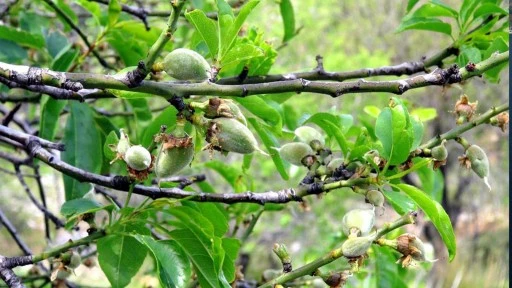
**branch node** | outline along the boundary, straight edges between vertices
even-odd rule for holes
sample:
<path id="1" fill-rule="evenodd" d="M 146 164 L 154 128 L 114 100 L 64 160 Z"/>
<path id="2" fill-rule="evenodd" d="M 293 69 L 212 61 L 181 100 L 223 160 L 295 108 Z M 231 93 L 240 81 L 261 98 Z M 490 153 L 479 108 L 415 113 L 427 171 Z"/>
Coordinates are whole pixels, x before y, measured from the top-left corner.
<path id="1" fill-rule="evenodd" d="M 141 59 L 138 63 L 137 68 L 133 70 L 128 72 L 126 75 L 126 85 L 130 88 L 138 87 L 147 75 L 147 68 L 145 62 Z"/>
<path id="2" fill-rule="evenodd" d="M 79 82 L 74 82 L 68 79 L 60 86 L 64 89 L 69 90 L 75 91 L 73 92 L 78 92 L 78 91 L 83 89 L 84 88 L 82 84 Z"/>

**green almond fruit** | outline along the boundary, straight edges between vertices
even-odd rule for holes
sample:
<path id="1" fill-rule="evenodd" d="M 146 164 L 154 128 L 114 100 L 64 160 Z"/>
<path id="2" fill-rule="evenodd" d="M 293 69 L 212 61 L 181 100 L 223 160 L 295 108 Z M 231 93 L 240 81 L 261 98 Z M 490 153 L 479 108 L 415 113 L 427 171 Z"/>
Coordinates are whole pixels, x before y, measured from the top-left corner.
<path id="1" fill-rule="evenodd" d="M 162 178 L 171 176 L 175 174 L 180 171 L 191 163 L 194 157 L 194 147 L 193 143 L 192 138 L 188 137 L 189 141 L 182 141 L 183 145 L 178 145 L 182 147 L 175 146 L 168 149 L 164 149 L 164 144 L 161 145 L 160 151 L 156 160 L 155 173 L 158 178 Z"/>
<path id="2" fill-rule="evenodd" d="M 361 256 L 366 253 L 367 249 L 368 250 L 375 239 L 373 236 L 368 236 L 364 237 L 356 237 L 347 239 L 342 245 L 341 248 L 344 257 L 352 258 Z"/>
<path id="3" fill-rule="evenodd" d="M 377 207 L 382 207 L 385 201 L 384 196 L 381 191 L 375 190 L 369 190 L 366 194 L 366 198 L 368 201 L 368 202 Z"/>
<path id="4" fill-rule="evenodd" d="M 279 153 L 282 159 L 294 165 L 299 166 L 303 166 L 302 161 L 305 157 L 311 155 L 316 155 L 310 146 L 310 145 L 300 142 L 294 142 L 283 145 L 279 150 Z"/>
<path id="5" fill-rule="evenodd" d="M 185 80 L 204 81 L 210 78 L 210 72 L 211 68 L 207 61 L 199 54 L 195 51 L 183 48 L 179 48 L 171 52 L 164 58 L 163 65 L 164 69 L 168 75 L 176 79 L 181 80 Z"/>
<path id="6" fill-rule="evenodd" d="M 302 126 L 295 129 L 294 133 L 298 139 L 300 141 L 307 144 L 311 144 L 311 141 L 316 140 L 320 141 L 321 145 L 324 146 L 325 144 L 325 140 L 323 136 L 320 132 L 313 128 L 308 126 Z"/>
<path id="7" fill-rule="evenodd" d="M 151 163 L 151 155 L 148 150 L 140 145 L 136 145 L 131 147 L 127 150 L 125 154 L 124 159 L 128 166 L 133 169 L 138 171 L 142 171 L 148 169 Z"/>
<path id="8" fill-rule="evenodd" d="M 344 234 L 348 236 L 350 235 L 351 230 L 355 228 L 359 231 L 357 236 L 365 236 L 369 234 L 374 225 L 375 220 L 375 216 L 374 209 L 353 209 L 345 214 L 342 220 L 342 229 Z"/>
<path id="9" fill-rule="evenodd" d="M 228 118 L 222 117 L 220 118 L 212 119 L 209 123 L 209 125 L 206 137 L 206 141 L 210 143 L 213 147 L 224 151 L 245 154 L 249 154 L 257 151 L 263 154 L 268 155 L 260 149 L 259 149 L 257 141 L 251 131 L 244 125 L 234 118 Z"/>
<path id="10" fill-rule="evenodd" d="M 445 146 L 444 145 L 446 141 L 444 138 L 440 145 L 433 148 L 432 147 L 431 153 L 432 157 L 437 160 L 440 161 L 447 159 L 448 153 L 448 152 Z"/>
<path id="11" fill-rule="evenodd" d="M 467 156 L 471 163 L 471 167 L 476 174 L 481 178 L 487 177 L 489 174 L 489 162 L 486 154 L 485 151 L 478 146 L 476 145 L 472 145 L 467 149 L 466 153 L 466 157 Z"/>

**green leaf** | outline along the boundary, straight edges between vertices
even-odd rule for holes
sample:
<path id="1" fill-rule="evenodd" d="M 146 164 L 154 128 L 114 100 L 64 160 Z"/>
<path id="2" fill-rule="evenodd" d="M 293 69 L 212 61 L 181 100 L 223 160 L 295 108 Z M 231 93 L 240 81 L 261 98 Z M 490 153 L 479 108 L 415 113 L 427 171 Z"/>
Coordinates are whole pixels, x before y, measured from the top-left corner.
<path id="1" fill-rule="evenodd" d="M 221 8 L 226 4 L 224 0 L 217 0 L 217 4 L 219 8 L 219 30 L 220 38 L 219 51 L 220 49 L 219 61 L 221 61 L 228 51 L 231 49 L 235 42 L 235 40 L 243 24 L 248 16 L 254 8 L 259 2 L 259 0 L 253 0 L 243 5 L 233 22 L 233 16 L 231 8 L 228 4 L 230 13 L 227 12 L 227 8 Z"/>
<path id="2" fill-rule="evenodd" d="M 165 109 L 157 116 L 151 122 L 144 130 L 142 137 L 141 144 L 142 146 L 147 147 L 151 144 L 153 140 L 153 136 L 159 132 L 162 125 L 167 125 L 168 131 L 172 131 L 175 126 L 176 122 L 176 118 L 177 110 L 172 106 L 170 106 Z"/>
<path id="3" fill-rule="evenodd" d="M 373 105 L 368 105 L 363 108 L 363 111 L 369 115 L 374 118 L 377 118 L 381 111 L 377 106 Z"/>
<path id="4" fill-rule="evenodd" d="M 443 17 L 441 16 L 456 18 L 458 17 L 458 12 L 453 9 L 445 5 L 438 3 L 433 2 L 422 5 L 412 14 L 415 17 Z"/>
<path id="5" fill-rule="evenodd" d="M 191 260 L 193 264 L 201 287 L 210 287 L 214 288 L 218 287 L 225 288 L 230 288 L 230 286 L 223 283 L 226 280 L 224 276 L 220 275 L 220 268 L 223 263 L 216 263 L 211 254 L 212 249 L 211 244 L 207 245 L 203 242 L 199 240 L 197 236 L 189 229 L 176 229 L 168 233 L 181 247 Z M 224 281 L 220 281 L 220 278 L 224 278 Z"/>
<path id="6" fill-rule="evenodd" d="M 222 269 L 223 269 L 224 275 L 226 277 L 227 281 L 231 283 L 235 280 L 235 271 L 236 273 L 235 264 L 238 256 L 238 252 L 241 246 L 240 240 L 233 238 L 222 238 L 222 247 L 225 252 L 225 256 Z"/>
<path id="7" fill-rule="evenodd" d="M 63 53 L 58 55 L 51 64 L 52 70 L 59 71 L 68 71 L 74 62 L 78 57 L 80 53 L 77 49 L 69 49 Z"/>
<path id="8" fill-rule="evenodd" d="M 86 213 L 90 213 L 98 211 L 104 208 L 102 205 L 93 200 L 85 198 L 78 198 L 80 199 L 75 199 L 67 201 L 63 204 L 61 208 L 60 213 L 67 218 L 74 216 L 80 215 Z"/>
<path id="9" fill-rule="evenodd" d="M 464 0 L 461 6 L 460 11 L 460 17 L 462 21 L 461 22 L 463 27 L 467 25 L 466 24 L 471 15 L 477 6 L 477 5 L 481 3 L 481 1 L 479 0 Z M 465 32 L 466 31 L 461 31 L 461 33 Z"/>
<path id="10" fill-rule="evenodd" d="M 111 131 L 106 138 L 106 140 L 103 146 L 103 150 L 105 157 L 108 161 L 111 161 L 116 158 L 117 154 L 116 152 L 111 149 L 110 145 L 114 145 L 114 147 L 116 147 L 119 141 L 119 139 L 116 131 Z"/>
<path id="11" fill-rule="evenodd" d="M 46 95 L 43 94 L 40 107 L 41 111 L 41 114 L 39 130 L 39 137 L 51 141 L 54 139 L 57 129 L 59 122 L 59 117 L 67 102 L 60 100 L 56 100 Z"/>
<path id="12" fill-rule="evenodd" d="M 456 244 L 454 231 L 449 217 L 441 205 L 432 199 L 424 192 L 413 186 L 406 184 L 398 184 L 394 185 L 406 193 L 425 213 L 429 217 L 441 236 L 448 250 L 450 262 L 454 259 L 456 252 Z"/>
<path id="13" fill-rule="evenodd" d="M 112 27 L 113 26 L 117 23 L 119 16 L 121 12 L 121 4 L 117 1 L 119 0 L 109 0 L 108 11 L 108 27 Z"/>
<path id="14" fill-rule="evenodd" d="M 425 122 L 436 118 L 437 116 L 437 110 L 434 108 L 417 108 L 413 110 L 410 113 L 411 116 L 416 116 L 418 117 L 420 121 Z"/>
<path id="15" fill-rule="evenodd" d="M 407 13 L 409 13 L 419 1 L 420 0 L 409 0 L 407 5 L 406 12 Z"/>
<path id="16" fill-rule="evenodd" d="M 48 52 L 52 58 L 56 58 L 63 50 L 68 50 L 71 46 L 68 40 L 68 39 L 62 32 L 58 31 L 52 31 L 45 35 L 46 49 L 47 47 Z"/>
<path id="17" fill-rule="evenodd" d="M 384 191 L 383 195 L 384 195 L 387 201 L 399 215 L 403 215 L 408 212 L 416 210 L 416 206 L 412 200 L 406 195 L 405 195 L 398 191 L 394 191 L 390 190 L 392 191 Z"/>
<path id="18" fill-rule="evenodd" d="M 384 152 L 381 156 L 388 160 L 389 165 L 395 165 L 400 164 L 408 158 L 413 139 L 410 130 L 410 123 L 407 111 L 403 105 L 397 105 L 392 108 L 387 107 L 382 110 L 377 119 L 375 126 L 375 132 L 377 137 L 382 143 Z"/>
<path id="19" fill-rule="evenodd" d="M 247 118 L 248 122 L 252 125 L 262 141 L 271 157 L 277 170 L 281 176 L 282 179 L 287 180 L 289 179 L 284 162 L 280 157 L 278 150 L 274 149 L 281 147 L 275 136 L 270 133 L 267 128 L 262 125 L 254 118 Z"/>
<path id="20" fill-rule="evenodd" d="M 260 57 L 264 55 L 262 50 L 258 47 L 251 44 L 238 44 L 228 51 L 226 55 L 222 59 L 221 64 L 222 68 L 226 68 L 226 66 L 234 66 L 256 57 Z"/>
<path id="21" fill-rule="evenodd" d="M 199 212 L 208 219 L 213 226 L 214 230 L 214 236 L 222 237 L 228 231 L 229 227 L 228 222 L 229 218 L 227 213 L 221 205 L 217 203 L 200 203 L 185 201 L 182 203 L 184 207 L 185 206 L 193 208 Z"/>
<path id="22" fill-rule="evenodd" d="M 163 287 L 185 287 L 191 276 L 191 270 L 190 263 L 186 255 L 179 245 L 175 241 L 171 240 L 156 241 L 149 236 L 139 235 L 135 235 L 134 238 L 147 247 L 147 248 L 151 253 L 157 264 L 157 272 Z"/>
<path id="23" fill-rule="evenodd" d="M 99 132 L 96 128 L 94 121 L 93 114 L 87 103 L 72 102 L 70 104 L 70 114 L 66 125 L 63 142 L 66 146 L 66 150 L 61 155 L 62 160 L 67 163 L 76 167 L 92 173 L 99 173 L 102 165 L 103 153 Z M 80 198 L 88 192 L 91 187 L 91 183 L 83 183 L 67 175 L 63 175 L 65 192 L 67 201 Z"/>
<path id="24" fill-rule="evenodd" d="M 416 116 L 412 116 L 411 115 L 410 120 L 412 127 L 413 134 L 412 135 L 413 137 L 413 141 L 411 146 L 410 151 L 414 151 L 422 142 L 424 133 L 424 126 L 421 120 L 418 119 L 420 118 Z"/>
<path id="25" fill-rule="evenodd" d="M 282 42 L 284 43 L 289 41 L 291 39 L 296 35 L 295 20 L 294 9 L 291 0 L 281 0 L 280 3 L 280 11 L 283 22 L 284 28 L 284 33 Z"/>
<path id="26" fill-rule="evenodd" d="M 0 39 L 0 47 L 2 47 L 2 49 L 0 49 L 0 61 L 5 62 L 7 62 L 15 64 L 20 63 L 24 60 L 28 58 L 28 56 L 27 51 L 14 42 L 12 41 Z"/>
<path id="27" fill-rule="evenodd" d="M 147 250 L 146 246 L 142 244 L 131 236 L 119 235 L 110 235 L 97 240 L 98 261 L 101 268 L 105 274 L 113 288 L 119 288 L 127 286 L 130 282 L 132 277 L 136 274 L 142 265 L 147 254 Z M 124 226 L 125 230 L 128 230 L 128 227 Z"/>
<path id="28" fill-rule="evenodd" d="M 234 100 L 240 104 L 246 109 L 254 115 L 263 120 L 267 123 L 272 127 L 272 131 L 276 134 L 282 132 L 282 118 L 280 113 L 269 104 L 265 100 L 259 96 L 251 96 L 249 97 L 235 97 Z"/>
<path id="29" fill-rule="evenodd" d="M 197 9 L 190 12 L 184 14 L 186 18 L 196 29 L 199 34 L 206 44 L 209 50 L 210 56 L 214 57 L 217 55 L 219 48 L 218 27 L 217 29 L 216 22 L 206 16 L 203 11 Z"/>
<path id="30" fill-rule="evenodd" d="M 395 264 L 396 258 L 393 254 L 392 250 L 387 247 L 380 247 L 376 245 L 372 245 L 372 249 L 375 255 L 376 256 L 371 258 L 375 260 L 374 273 L 372 273 L 371 281 L 375 284 L 370 287 L 384 287 L 403 288 L 407 288 L 408 286 L 401 277 L 397 277 L 398 273 L 399 266 Z"/>
<path id="31" fill-rule="evenodd" d="M 319 125 L 325 131 L 331 136 L 333 136 L 336 140 L 339 146 L 343 153 L 343 155 L 347 155 L 349 151 L 347 142 L 341 130 L 337 125 L 332 122 L 328 121 L 330 120 L 323 119 Z"/>
<path id="32" fill-rule="evenodd" d="M 0 25 L 0 39 L 3 39 L 15 42 L 16 43 L 21 46 L 28 47 L 36 49 L 40 49 L 45 46 L 45 41 L 43 37 L 39 34 L 31 34 L 25 31 L 20 30 L 10 27 L 11 26 Z"/>
<path id="33" fill-rule="evenodd" d="M 481 61 L 481 54 L 480 50 L 474 47 L 463 46 L 460 51 L 459 55 L 457 57 L 456 61 L 459 66 L 459 67 L 463 67 L 470 62 L 475 63 L 477 63 Z"/>
<path id="34" fill-rule="evenodd" d="M 149 107 L 147 99 L 140 98 L 136 99 L 129 99 L 125 100 L 131 105 L 135 118 L 135 123 L 137 139 L 137 143 L 141 143 L 143 134 L 146 128 L 151 123 L 152 119 L 152 114 Z"/>
<path id="35" fill-rule="evenodd" d="M 93 17 L 96 21 L 98 25 L 101 25 L 102 21 L 101 22 L 102 14 L 102 7 L 97 3 L 87 0 L 76 0 L 75 2 L 89 12 L 90 12 Z"/>
<path id="36" fill-rule="evenodd" d="M 473 19 L 476 19 L 480 17 L 488 17 L 486 16 L 493 14 L 502 15 L 506 15 L 509 13 L 508 12 L 497 5 L 492 3 L 484 3 L 478 7 L 474 12 L 473 15 Z"/>
<path id="37" fill-rule="evenodd" d="M 444 183 L 444 178 L 443 174 L 440 169 L 434 170 L 428 166 L 424 166 L 420 168 L 416 171 L 421 183 L 421 189 L 433 198 L 437 202 L 441 203 L 443 197 Z M 412 162 L 416 164 L 419 160 L 418 158 L 414 158 Z"/>
<path id="38" fill-rule="evenodd" d="M 488 48 L 488 49 L 483 52 L 483 60 L 487 59 L 492 56 L 493 53 L 499 52 L 503 52 L 508 51 L 509 47 L 507 42 L 501 37 L 497 37 L 491 44 Z M 486 71 L 484 74 L 485 78 L 492 82 L 496 83 L 500 81 L 499 75 L 502 69 L 508 65 L 508 63 L 504 63 L 499 65 L 498 66 Z"/>
<path id="39" fill-rule="evenodd" d="M 440 20 L 436 18 L 416 17 L 411 17 L 402 21 L 399 26 L 395 32 L 398 33 L 402 32 L 406 30 L 425 30 L 442 33 L 446 34 L 451 36 L 451 25 Z"/>

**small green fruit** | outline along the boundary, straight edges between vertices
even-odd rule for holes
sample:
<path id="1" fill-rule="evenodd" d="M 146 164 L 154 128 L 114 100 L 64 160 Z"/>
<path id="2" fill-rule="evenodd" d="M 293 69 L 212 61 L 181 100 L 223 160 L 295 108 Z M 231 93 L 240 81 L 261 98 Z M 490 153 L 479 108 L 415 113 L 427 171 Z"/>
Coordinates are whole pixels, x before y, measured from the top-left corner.
<path id="1" fill-rule="evenodd" d="M 71 272 L 68 271 L 64 269 L 58 269 L 58 270 L 54 275 L 52 272 L 52 280 L 58 279 L 59 280 L 64 280 L 70 276 L 71 276 Z"/>
<path id="2" fill-rule="evenodd" d="M 355 228 L 358 236 L 366 236 L 370 232 L 374 225 L 375 217 L 374 209 L 353 209 L 344 215 L 342 222 L 342 230 L 345 235 L 350 236 Z"/>
<path id="3" fill-rule="evenodd" d="M 385 201 L 384 196 L 381 191 L 375 190 L 369 190 L 366 194 L 366 198 L 368 201 L 368 202 L 377 207 L 382 207 Z"/>
<path id="4" fill-rule="evenodd" d="M 211 120 L 206 135 L 206 141 L 210 143 L 212 147 L 218 149 L 229 152 L 233 152 L 243 154 L 249 154 L 258 151 L 263 154 L 268 155 L 260 149 L 259 150 L 257 140 L 249 129 L 237 120 L 233 118 L 226 118 L 222 117 Z"/>
<path id="5" fill-rule="evenodd" d="M 486 154 L 483 149 L 476 145 L 472 145 L 467 149 L 466 154 L 471 163 L 471 167 L 476 174 L 481 178 L 487 177 L 489 174 L 489 162 Z"/>
<path id="6" fill-rule="evenodd" d="M 436 160 L 441 161 L 446 160 L 448 155 L 448 152 L 445 146 L 444 145 L 446 141 L 444 138 L 440 145 L 433 148 L 432 147 L 431 153 L 432 157 Z"/>
<path id="7" fill-rule="evenodd" d="M 311 155 L 315 155 L 315 154 L 311 147 L 307 144 L 299 142 L 289 143 L 284 145 L 279 149 L 279 153 L 282 159 L 294 165 L 299 166 L 303 166 L 302 161 L 305 157 Z"/>
<path id="8" fill-rule="evenodd" d="M 181 80 L 189 80 L 204 81 L 209 79 L 211 67 L 205 59 L 201 55 L 194 51 L 187 49 L 183 48 L 179 48 L 169 53 L 164 59 L 163 63 L 164 69 L 168 75 L 176 79 Z"/>
<path id="9" fill-rule="evenodd" d="M 344 159 L 342 158 L 333 158 L 327 165 L 327 171 L 330 175 L 331 174 L 344 163 Z"/>
<path id="10" fill-rule="evenodd" d="M 156 161 L 155 173 L 158 178 L 168 177 L 173 175 L 189 165 L 193 159 L 194 155 L 194 147 L 193 142 L 191 137 L 186 137 L 180 138 L 170 135 L 162 145 Z"/>
<path id="11" fill-rule="evenodd" d="M 131 147 L 126 151 L 124 159 L 128 166 L 133 169 L 139 171 L 145 170 L 148 169 L 151 163 L 151 156 L 148 150 L 140 145 L 136 145 Z"/>
<path id="12" fill-rule="evenodd" d="M 321 133 L 319 132 L 315 129 L 311 127 L 307 126 L 302 126 L 296 129 L 295 129 L 294 133 L 298 139 L 300 141 L 309 145 L 309 143 L 310 145 L 312 140 L 318 140 L 323 145 L 321 146 L 325 145 L 325 140 Z"/>
<path id="13" fill-rule="evenodd" d="M 375 238 L 374 236 L 367 236 L 365 237 L 355 237 L 347 239 L 342 245 L 341 249 L 343 254 L 343 256 L 350 258 L 358 257 L 361 256 L 366 253 L 366 252 L 370 247 Z"/>

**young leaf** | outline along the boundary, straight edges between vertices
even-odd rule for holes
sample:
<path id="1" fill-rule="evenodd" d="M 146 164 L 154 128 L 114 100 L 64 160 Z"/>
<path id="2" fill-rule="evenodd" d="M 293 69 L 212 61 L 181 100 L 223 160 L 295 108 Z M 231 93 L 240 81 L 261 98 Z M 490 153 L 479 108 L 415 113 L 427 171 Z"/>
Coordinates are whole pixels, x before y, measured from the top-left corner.
<path id="1" fill-rule="evenodd" d="M 390 165 L 400 164 L 408 158 L 413 139 L 410 130 L 410 123 L 408 113 L 403 105 L 397 105 L 392 108 L 387 107 L 382 110 L 377 119 L 375 126 L 375 132 L 377 137 L 382 143 L 384 152 L 383 157 L 388 160 Z"/>
<path id="2" fill-rule="evenodd" d="M 39 34 L 31 34 L 25 31 L 20 30 L 4 25 L 0 25 L 0 39 L 10 40 L 16 43 L 21 46 L 33 48 L 40 49 L 45 46 L 45 41 L 43 37 Z"/>
<path id="3" fill-rule="evenodd" d="M 395 32 L 398 33 L 402 32 L 406 30 L 425 30 L 437 32 L 446 34 L 451 36 L 452 29 L 450 24 L 444 22 L 436 18 L 416 17 L 412 17 L 402 21 L 398 27 Z"/>
<path id="4" fill-rule="evenodd" d="M 218 52 L 219 46 L 218 29 L 215 22 L 211 19 L 206 16 L 203 11 L 197 9 L 190 12 L 184 14 L 186 18 L 196 29 L 199 34 L 206 44 L 212 57 L 216 57 Z"/>
<path id="5" fill-rule="evenodd" d="M 121 6 L 118 0 L 109 0 L 108 11 L 108 27 L 113 27 L 116 23 L 118 20 L 121 10 Z"/>
<path id="6" fill-rule="evenodd" d="M 409 0 L 407 5 L 406 12 L 407 13 L 409 13 L 419 1 L 420 0 Z"/>
<path id="7" fill-rule="evenodd" d="M 437 110 L 434 108 L 417 108 L 413 110 L 410 113 L 411 116 L 416 116 L 418 117 L 420 121 L 425 122 L 436 118 L 437 116 Z"/>
<path id="8" fill-rule="evenodd" d="M 58 119 L 67 102 L 63 101 L 56 100 L 44 94 L 41 101 L 41 116 L 39 132 L 39 137 L 51 141 L 54 139 L 57 129 L 59 123 Z"/>
<path id="9" fill-rule="evenodd" d="M 470 62 L 475 63 L 477 63 L 481 61 L 481 54 L 480 50 L 474 47 L 464 46 L 460 49 L 460 53 L 457 57 L 456 61 L 459 66 L 459 67 L 463 67 Z"/>
<path id="10" fill-rule="evenodd" d="M 464 0 L 461 6 L 460 11 L 460 15 L 462 27 L 465 27 L 471 15 L 476 8 L 481 2 L 480 0 Z M 466 31 L 462 31 L 460 32 L 464 32 Z"/>
<path id="11" fill-rule="evenodd" d="M 456 252 L 456 244 L 454 231 L 449 217 L 441 205 L 429 197 L 426 193 L 415 187 L 407 184 L 398 184 L 393 186 L 395 186 L 407 194 L 425 213 L 430 219 L 438 231 L 448 250 L 450 262 L 454 259 Z"/>
<path id="12" fill-rule="evenodd" d="M 157 264 L 156 266 L 160 281 L 163 287 L 175 287 L 179 288 L 183 287 L 187 287 L 186 285 L 191 276 L 191 270 L 190 263 L 186 255 L 179 245 L 175 241 L 171 240 L 156 241 L 149 236 L 141 235 L 134 235 L 134 238 L 142 244 L 146 246 L 151 253 Z"/>
<path id="13" fill-rule="evenodd" d="M 97 202 L 93 200 L 84 198 L 78 198 L 80 199 L 75 199 L 65 202 L 62 206 L 60 212 L 64 217 L 68 218 L 72 216 L 77 216 L 86 213 L 90 213 L 95 212 L 100 210 L 104 207 Z"/>
<path id="14" fill-rule="evenodd" d="M 281 0 L 280 3 L 280 11 L 283 22 L 284 28 L 284 33 L 282 42 L 284 43 L 287 42 L 294 37 L 296 33 L 294 11 L 293 6 L 291 2 L 291 0 Z"/>
<path id="15" fill-rule="evenodd" d="M 497 37 L 491 44 L 488 48 L 488 49 L 483 52 L 483 58 L 484 60 L 490 58 L 488 57 L 492 57 L 493 53 L 500 52 L 504 52 L 508 50 L 509 48 L 508 43 L 501 37 Z M 501 70 L 509 64 L 507 63 L 503 63 L 485 72 L 484 75 L 489 81 L 496 83 L 500 80 L 499 75 Z"/>
<path id="16" fill-rule="evenodd" d="M 240 63 L 244 63 L 251 59 L 256 57 L 260 57 L 264 55 L 262 50 L 258 47 L 251 44 L 239 44 L 230 49 L 222 59 L 221 64 L 224 70 L 230 66 L 234 66 Z M 254 97 L 256 96 L 251 96 Z"/>
<path id="17" fill-rule="evenodd" d="M 440 3 L 432 2 L 430 2 L 419 7 L 412 15 L 415 17 L 448 17 L 457 18 L 458 16 L 458 12 L 448 6 L 444 5 Z"/>
<path id="18" fill-rule="evenodd" d="M 414 151 L 422 142 L 424 133 L 424 126 L 421 120 L 419 120 L 419 117 L 415 116 L 411 116 L 410 119 L 412 130 L 413 141 L 411 146 L 410 151 Z"/>
<path id="19" fill-rule="evenodd" d="M 492 3 L 484 3 L 476 9 L 473 14 L 473 18 L 474 20 L 480 17 L 484 18 L 485 17 L 492 14 L 502 15 L 506 15 L 509 13 L 508 12 L 497 5 Z"/>
<path id="20" fill-rule="evenodd" d="M 94 123 L 93 114 L 87 103 L 70 102 L 70 114 L 66 125 L 63 142 L 65 143 L 66 149 L 61 155 L 63 161 L 69 164 L 93 173 L 99 173 L 102 165 L 103 157 L 102 158 L 103 151 L 99 133 Z M 63 175 L 66 200 L 71 200 L 82 197 L 90 190 L 91 184 L 87 183 L 83 183 L 67 175 Z"/>

